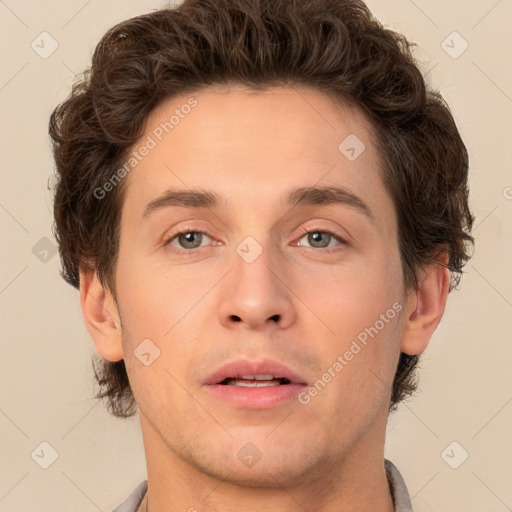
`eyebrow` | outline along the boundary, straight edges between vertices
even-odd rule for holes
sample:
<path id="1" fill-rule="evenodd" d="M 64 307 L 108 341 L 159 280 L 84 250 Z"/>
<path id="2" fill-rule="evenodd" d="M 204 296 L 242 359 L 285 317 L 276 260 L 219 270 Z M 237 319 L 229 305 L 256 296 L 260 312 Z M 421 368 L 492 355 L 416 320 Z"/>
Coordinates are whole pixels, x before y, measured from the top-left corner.
<path id="1" fill-rule="evenodd" d="M 372 210 L 361 198 L 345 188 L 336 186 L 310 186 L 293 189 L 285 197 L 285 204 L 291 207 L 338 204 L 346 205 L 355 209 L 366 216 L 371 220 L 375 220 Z M 214 192 L 201 189 L 182 190 L 178 189 L 169 189 L 147 204 L 142 215 L 143 220 L 147 218 L 155 211 L 174 206 L 189 208 L 219 208 L 221 204 L 227 204 L 223 201 L 221 196 Z"/>

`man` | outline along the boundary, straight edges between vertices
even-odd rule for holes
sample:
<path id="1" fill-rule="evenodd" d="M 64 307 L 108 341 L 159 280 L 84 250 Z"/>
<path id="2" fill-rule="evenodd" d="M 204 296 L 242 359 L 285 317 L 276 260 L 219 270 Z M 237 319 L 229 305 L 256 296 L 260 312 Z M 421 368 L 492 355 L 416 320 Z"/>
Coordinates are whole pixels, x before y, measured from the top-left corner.
<path id="1" fill-rule="evenodd" d="M 415 366 L 442 317 L 448 293 L 454 288 L 468 256 L 473 218 L 468 207 L 468 155 L 449 110 L 439 94 L 427 89 L 404 37 L 382 27 L 361 1 L 303 0 L 186 0 L 181 6 L 130 19 L 109 30 L 96 49 L 91 68 L 64 103 L 53 112 L 50 125 L 59 180 L 55 196 L 55 228 L 66 281 L 78 288 L 85 321 L 101 359 L 94 371 L 113 415 L 123 417 L 139 413 L 149 477 L 115 511 L 214 511 L 411 511 L 410 497 L 398 469 L 383 457 L 387 414 L 416 389 Z"/>

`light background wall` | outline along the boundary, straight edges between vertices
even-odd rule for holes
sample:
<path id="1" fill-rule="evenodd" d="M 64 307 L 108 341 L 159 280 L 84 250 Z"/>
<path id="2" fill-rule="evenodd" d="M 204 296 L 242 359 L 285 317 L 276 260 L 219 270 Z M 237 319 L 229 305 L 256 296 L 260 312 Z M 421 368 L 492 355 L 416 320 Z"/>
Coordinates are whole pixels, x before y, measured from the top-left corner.
<path id="1" fill-rule="evenodd" d="M 88 0 L 47 1 L 0 0 L 1 67 L 0 72 L 1 157 L 0 224 L 2 231 L 2 261 L 0 279 L 0 301 L 2 328 L 0 387 L 0 443 L 1 449 L 0 512 L 72 510 L 76 512 L 110 511 L 147 475 L 138 418 L 123 421 L 112 418 L 93 396 L 91 355 L 95 349 L 82 320 L 78 293 L 58 277 L 59 261 L 51 231 L 51 192 L 46 188 L 53 168 L 47 133 L 49 113 L 68 94 L 74 75 L 89 64 L 91 53 L 103 33 L 116 22 L 163 6 L 158 0 Z M 389 419 L 386 454 L 402 471 L 412 496 L 415 511 L 502 512 L 512 509 L 512 379 L 511 374 L 512 262 L 512 1 L 370 0 L 368 4 L 380 20 L 418 44 L 422 68 L 448 101 L 471 156 L 471 204 L 476 217 L 476 249 L 459 291 L 451 293 L 445 317 L 422 360 L 420 393 Z M 30 456 L 34 452 L 41 454 L 40 442 L 48 442 L 59 456 L 47 470 L 36 464 L 49 460 L 51 449 L 43 445 L 44 457 Z M 40 54 L 52 48 L 46 30 L 59 46 L 46 60 L 31 47 L 32 41 Z M 469 47 L 456 59 L 466 40 Z"/>

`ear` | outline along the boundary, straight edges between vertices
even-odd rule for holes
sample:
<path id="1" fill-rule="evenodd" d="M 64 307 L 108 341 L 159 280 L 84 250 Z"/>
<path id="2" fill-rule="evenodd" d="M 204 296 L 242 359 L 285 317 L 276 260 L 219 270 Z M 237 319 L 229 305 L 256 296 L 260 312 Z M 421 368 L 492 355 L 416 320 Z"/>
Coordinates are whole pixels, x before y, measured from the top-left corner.
<path id="1" fill-rule="evenodd" d="M 122 348 L 122 340 L 119 316 L 116 304 L 110 292 L 103 287 L 98 278 L 95 270 L 91 269 L 80 268 L 79 272 L 80 292 L 80 299 L 82 311 L 87 329 L 94 341 L 97 351 L 104 359 L 114 362 L 121 360 L 124 356 Z"/>
<path id="2" fill-rule="evenodd" d="M 418 289 L 411 291 L 407 300 L 406 311 L 406 316 L 401 344 L 401 351 L 409 355 L 416 355 L 422 353 L 427 347 L 444 313 L 445 307 L 450 285 L 450 271 L 446 266 L 448 262 L 448 254 L 443 253 L 423 270 Z"/>

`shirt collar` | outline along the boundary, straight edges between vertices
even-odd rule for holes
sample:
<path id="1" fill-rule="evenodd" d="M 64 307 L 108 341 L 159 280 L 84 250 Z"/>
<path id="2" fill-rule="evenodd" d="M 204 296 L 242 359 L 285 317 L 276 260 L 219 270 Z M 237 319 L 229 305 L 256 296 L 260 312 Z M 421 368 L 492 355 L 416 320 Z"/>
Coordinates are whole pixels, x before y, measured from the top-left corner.
<path id="1" fill-rule="evenodd" d="M 395 465 L 389 460 L 385 459 L 385 468 L 395 508 L 395 512 L 413 512 L 411 500 L 404 480 L 401 474 Z"/>

